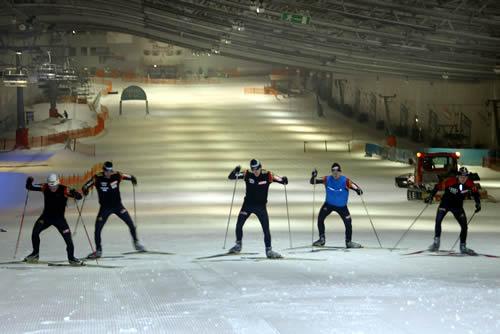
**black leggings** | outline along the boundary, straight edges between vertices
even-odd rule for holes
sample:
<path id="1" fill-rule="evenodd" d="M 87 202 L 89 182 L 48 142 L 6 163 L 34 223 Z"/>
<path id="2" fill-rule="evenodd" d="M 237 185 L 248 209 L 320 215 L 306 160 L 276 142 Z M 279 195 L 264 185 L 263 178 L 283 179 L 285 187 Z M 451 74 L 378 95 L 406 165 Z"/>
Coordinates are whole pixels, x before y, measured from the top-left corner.
<path id="1" fill-rule="evenodd" d="M 444 218 L 448 212 L 452 213 L 459 224 L 461 228 L 460 237 L 460 242 L 465 243 L 466 241 L 468 228 L 467 223 L 466 215 L 463 208 L 453 208 L 439 207 L 437 213 L 435 223 L 435 237 L 440 237 L 442 229 L 441 230 L 441 225 Z"/>
<path id="2" fill-rule="evenodd" d="M 243 235 L 243 227 L 246 221 L 252 213 L 256 215 L 259 220 L 261 224 L 264 235 L 265 248 L 271 247 L 271 236 L 269 226 L 269 219 L 266 207 L 265 205 L 248 205 L 244 204 L 240 211 L 237 222 L 236 227 L 236 238 L 237 242 L 241 242 Z"/>
<path id="3" fill-rule="evenodd" d="M 55 218 L 40 216 L 35 223 L 32 233 L 32 239 L 33 253 L 38 254 L 40 246 L 40 235 L 42 231 L 53 225 L 59 232 L 63 238 L 66 244 L 66 248 L 68 259 L 74 259 L 74 245 L 72 241 L 71 232 L 68 223 L 64 217 Z"/>
<path id="4" fill-rule="evenodd" d="M 96 251 L 102 251 L 101 238 L 101 234 L 102 230 L 110 215 L 113 214 L 117 215 L 120 219 L 126 223 L 130 231 L 130 233 L 134 242 L 138 241 L 136 230 L 136 228 L 127 210 L 122 206 L 121 207 L 109 208 L 104 207 L 100 207 L 100 209 L 96 220 L 95 231 L 95 235 Z"/>
<path id="5" fill-rule="evenodd" d="M 332 206 L 325 202 L 321 208 L 318 217 L 318 222 L 317 222 L 319 233 L 320 238 L 325 236 L 325 226 L 324 222 L 327 217 L 333 212 L 338 213 L 342 220 L 345 226 L 345 238 L 346 242 L 350 242 L 352 238 L 352 221 L 350 213 L 347 206 L 341 207 Z"/>

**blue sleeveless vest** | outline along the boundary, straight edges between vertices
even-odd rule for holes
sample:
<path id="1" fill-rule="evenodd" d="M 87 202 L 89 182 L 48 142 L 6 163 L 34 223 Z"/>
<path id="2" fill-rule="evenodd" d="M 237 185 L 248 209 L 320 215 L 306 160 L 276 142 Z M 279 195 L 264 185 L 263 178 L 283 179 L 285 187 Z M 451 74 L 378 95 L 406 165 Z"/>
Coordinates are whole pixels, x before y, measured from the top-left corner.
<path id="1" fill-rule="evenodd" d="M 349 194 L 347 187 L 347 179 L 345 176 L 341 176 L 337 181 L 333 176 L 327 176 L 326 181 L 325 187 L 326 191 L 326 202 L 331 205 L 338 207 L 343 207 L 347 206 Z"/>

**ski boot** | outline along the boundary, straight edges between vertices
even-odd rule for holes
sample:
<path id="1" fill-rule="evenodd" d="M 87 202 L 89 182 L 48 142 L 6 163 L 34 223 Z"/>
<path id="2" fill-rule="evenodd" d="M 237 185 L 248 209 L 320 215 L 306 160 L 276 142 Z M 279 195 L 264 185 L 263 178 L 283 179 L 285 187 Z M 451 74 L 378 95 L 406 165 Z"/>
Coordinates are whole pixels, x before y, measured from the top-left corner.
<path id="1" fill-rule="evenodd" d="M 141 244 L 139 240 L 135 240 L 137 241 L 134 241 L 134 247 L 136 251 L 141 252 L 146 252 L 146 251 L 145 247 Z"/>
<path id="2" fill-rule="evenodd" d="M 440 245 L 440 237 L 435 237 L 434 240 L 433 244 L 432 244 L 428 247 L 428 251 L 432 252 L 436 252 L 439 251 Z"/>
<path id="3" fill-rule="evenodd" d="M 474 256 L 478 254 L 473 250 L 469 248 L 467 248 L 465 243 L 461 243 L 460 246 L 460 253 L 462 254 Z"/>
<path id="4" fill-rule="evenodd" d="M 266 254 L 267 258 L 272 259 L 278 259 L 282 258 L 281 254 L 277 253 L 278 252 L 273 251 L 271 247 L 267 247 L 266 250 Z"/>
<path id="5" fill-rule="evenodd" d="M 237 254 L 241 252 L 242 248 L 242 242 L 240 241 L 236 241 L 235 245 L 230 249 L 229 249 L 228 253 L 231 254 Z"/>
<path id="6" fill-rule="evenodd" d="M 346 248 L 362 248 L 364 247 L 360 244 L 355 242 L 350 241 L 346 241 Z"/>
<path id="7" fill-rule="evenodd" d="M 37 263 L 39 259 L 39 253 L 34 253 L 34 252 L 25 257 L 23 261 L 29 263 Z"/>
<path id="8" fill-rule="evenodd" d="M 313 242 L 313 244 L 311 245 L 318 247 L 324 246 L 326 242 L 324 236 L 320 236 L 320 237 L 317 241 Z"/>
<path id="9" fill-rule="evenodd" d="M 85 262 L 75 257 L 68 259 L 69 264 L 72 266 L 84 266 L 85 264 Z"/>
<path id="10" fill-rule="evenodd" d="M 90 253 L 87 257 L 87 259 L 97 259 L 102 257 L 102 250 L 97 250 L 97 251 Z"/>

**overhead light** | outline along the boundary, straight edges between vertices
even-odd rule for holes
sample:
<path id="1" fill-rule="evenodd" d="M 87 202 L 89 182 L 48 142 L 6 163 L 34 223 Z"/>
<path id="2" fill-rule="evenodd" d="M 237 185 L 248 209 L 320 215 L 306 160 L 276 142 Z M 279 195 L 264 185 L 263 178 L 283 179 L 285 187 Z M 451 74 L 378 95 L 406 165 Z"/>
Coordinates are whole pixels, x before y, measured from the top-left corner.
<path id="1" fill-rule="evenodd" d="M 20 51 L 16 51 L 16 55 L 22 55 L 22 52 Z"/>
<path id="2" fill-rule="evenodd" d="M 157 68 L 157 65 L 155 64 L 152 66 L 155 68 Z"/>
<path id="3" fill-rule="evenodd" d="M 442 78 L 446 80 L 449 78 L 448 72 L 444 72 L 442 75 Z"/>
<path id="4" fill-rule="evenodd" d="M 72 34 L 75 35 L 76 35 L 76 30 L 72 30 Z"/>

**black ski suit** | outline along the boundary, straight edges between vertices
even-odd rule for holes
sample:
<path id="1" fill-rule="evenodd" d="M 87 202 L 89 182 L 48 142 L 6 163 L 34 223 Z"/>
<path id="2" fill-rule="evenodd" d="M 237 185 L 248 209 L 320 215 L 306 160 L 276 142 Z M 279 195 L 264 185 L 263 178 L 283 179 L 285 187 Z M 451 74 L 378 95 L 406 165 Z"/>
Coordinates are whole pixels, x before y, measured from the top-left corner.
<path id="1" fill-rule="evenodd" d="M 67 255 L 69 260 L 74 259 L 74 245 L 72 240 L 70 228 L 65 218 L 65 211 L 67 203 L 67 198 L 74 198 L 78 200 L 82 198 L 82 195 L 73 189 L 69 190 L 66 186 L 59 184 L 56 191 L 54 192 L 50 190 L 48 184 L 37 184 L 27 183 L 25 188 L 31 191 L 35 191 L 42 192 L 44 196 L 44 208 L 40 217 L 36 221 L 32 233 L 32 238 L 33 254 L 38 254 L 40 246 L 40 233 L 51 226 L 55 226 L 63 238 L 66 244 Z"/>
<path id="2" fill-rule="evenodd" d="M 243 226 L 251 214 L 255 214 L 259 220 L 263 230 L 265 247 L 270 249 L 271 245 L 271 236 L 269 226 L 269 219 L 266 207 L 269 187 L 271 183 L 275 181 L 272 173 L 263 169 L 258 177 L 251 172 L 246 170 L 242 172 L 237 172 L 234 170 L 229 174 L 228 179 L 232 180 L 239 179 L 244 179 L 246 186 L 246 193 L 243 205 L 238 216 L 236 227 L 236 241 L 241 243 L 243 236 Z M 281 183 L 283 182 L 276 181 L 276 182 Z"/>
<path id="3" fill-rule="evenodd" d="M 102 171 L 94 176 L 83 185 L 82 190 L 85 195 L 94 185 L 97 189 L 100 206 L 95 225 L 95 235 L 96 251 L 102 251 L 101 236 L 102 230 L 110 215 L 114 214 L 118 216 L 121 220 L 125 222 L 129 229 L 132 238 L 134 242 L 138 241 L 136 229 L 133 221 L 125 207 L 122 204 L 119 187 L 121 180 L 136 180 L 133 176 L 115 172 L 108 178 L 104 174 Z"/>

